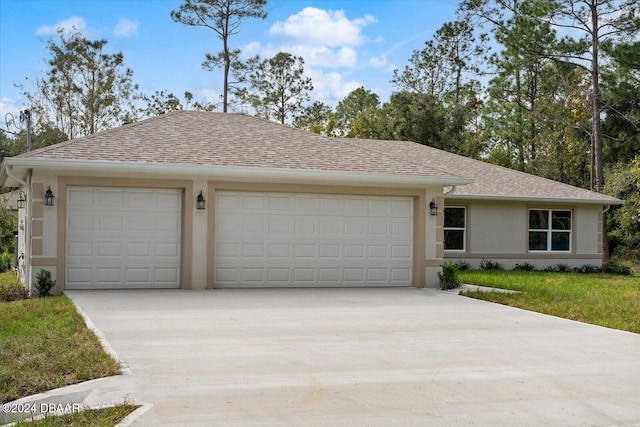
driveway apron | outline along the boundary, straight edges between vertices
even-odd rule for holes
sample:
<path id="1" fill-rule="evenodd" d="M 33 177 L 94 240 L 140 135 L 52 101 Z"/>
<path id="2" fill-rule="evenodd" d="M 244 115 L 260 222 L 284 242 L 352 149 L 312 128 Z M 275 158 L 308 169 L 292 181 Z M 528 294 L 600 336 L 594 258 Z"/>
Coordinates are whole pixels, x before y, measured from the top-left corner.
<path id="1" fill-rule="evenodd" d="M 338 289 L 79 291 L 68 292 L 132 372 L 120 382 L 97 382 L 87 404 L 102 404 L 124 400 L 147 405 L 149 409 L 133 421 L 133 425 L 330 426 L 435 426 L 466 425 L 587 426 L 640 424 L 640 335 L 585 324 L 458 296 L 435 290 L 404 288 L 396 289 Z"/>

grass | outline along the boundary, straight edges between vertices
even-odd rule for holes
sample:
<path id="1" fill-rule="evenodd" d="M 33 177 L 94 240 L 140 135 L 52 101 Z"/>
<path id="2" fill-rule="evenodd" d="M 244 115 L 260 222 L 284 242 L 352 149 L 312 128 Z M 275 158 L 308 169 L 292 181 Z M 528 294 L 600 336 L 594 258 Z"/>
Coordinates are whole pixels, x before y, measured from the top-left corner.
<path id="1" fill-rule="evenodd" d="M 98 339 L 86 326 L 70 300 L 64 296 L 38 298 L 9 302 L 0 302 L 0 373 L 0 403 L 5 403 L 26 396 L 68 385 L 92 379 L 119 374 L 119 364 L 103 350 Z M 2 273 L 0 277 L 0 286 L 7 283 L 15 283 L 15 278 L 8 277 L 12 273 Z"/>
<path id="2" fill-rule="evenodd" d="M 33 421 L 25 421 L 17 422 L 14 426 L 27 427 L 67 427 L 71 426 L 78 427 L 84 426 L 99 427 L 111 427 L 116 425 L 127 416 L 138 408 L 138 406 L 125 403 L 111 407 L 96 409 L 87 409 L 72 413 L 58 416 L 49 416 Z"/>
<path id="3" fill-rule="evenodd" d="M 636 276 L 627 277 L 604 274 L 592 274 L 510 271 L 490 271 L 468 270 L 457 273 L 464 283 L 522 291 L 518 294 L 467 292 L 463 293 L 467 296 L 583 322 L 636 333 L 640 333 L 640 278 Z"/>

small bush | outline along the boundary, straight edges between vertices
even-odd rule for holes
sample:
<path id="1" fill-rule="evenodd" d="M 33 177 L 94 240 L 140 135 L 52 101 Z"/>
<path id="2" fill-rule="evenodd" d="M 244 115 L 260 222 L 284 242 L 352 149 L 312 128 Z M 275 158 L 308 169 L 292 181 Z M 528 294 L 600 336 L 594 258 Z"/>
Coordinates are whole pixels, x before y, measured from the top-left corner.
<path id="1" fill-rule="evenodd" d="M 457 265 L 452 263 L 448 263 L 442 266 L 442 272 L 438 272 L 441 289 L 445 290 L 450 289 L 454 289 L 460 287 L 461 281 L 457 275 L 458 269 Z"/>
<path id="2" fill-rule="evenodd" d="M 602 272 L 619 275 L 630 276 L 632 275 L 632 271 L 629 267 L 624 265 L 617 261 L 612 259 L 608 261 L 602 265 Z"/>
<path id="3" fill-rule="evenodd" d="M 565 264 L 557 264 L 554 269 L 554 271 L 559 272 L 568 272 L 571 270 L 569 266 Z"/>
<path id="4" fill-rule="evenodd" d="M 41 269 L 36 276 L 36 280 L 33 285 L 34 285 L 38 292 L 38 296 L 43 297 L 50 296 L 50 290 L 56 285 L 56 281 L 51 279 L 51 274 L 48 270 Z"/>
<path id="5" fill-rule="evenodd" d="M 5 253 L 0 254 L 0 273 L 10 270 L 13 266 L 14 260 L 14 256 L 11 254 L 5 252 Z"/>
<path id="6" fill-rule="evenodd" d="M 534 271 L 536 270 L 535 266 L 529 263 L 526 262 L 522 264 L 516 264 L 514 268 L 514 270 L 519 271 Z"/>
<path id="7" fill-rule="evenodd" d="M 594 273 L 599 273 L 601 272 L 601 268 L 594 265 L 586 264 L 578 268 L 574 269 L 574 271 L 581 273 L 589 274 Z"/>
<path id="8" fill-rule="evenodd" d="M 457 271 L 466 271 L 470 269 L 470 265 L 467 263 L 463 261 L 460 261 L 455 264 Z"/>
<path id="9" fill-rule="evenodd" d="M 501 264 L 500 263 L 489 260 L 482 259 L 480 263 L 480 269 L 485 270 L 503 270 L 503 268 Z"/>
<path id="10" fill-rule="evenodd" d="M 29 293 L 27 289 L 21 284 L 12 284 L 14 285 L 0 286 L 0 301 L 7 302 L 21 300 L 29 298 Z"/>

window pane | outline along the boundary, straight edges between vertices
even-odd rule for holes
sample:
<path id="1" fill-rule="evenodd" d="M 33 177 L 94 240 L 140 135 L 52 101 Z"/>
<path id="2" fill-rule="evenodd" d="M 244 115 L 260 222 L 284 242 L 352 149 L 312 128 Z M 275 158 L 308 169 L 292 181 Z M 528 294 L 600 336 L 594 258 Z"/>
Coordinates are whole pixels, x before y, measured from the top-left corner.
<path id="1" fill-rule="evenodd" d="M 571 211 L 552 211 L 552 230 L 571 230 Z"/>
<path id="2" fill-rule="evenodd" d="M 444 230 L 444 250 L 464 250 L 464 230 Z"/>
<path id="3" fill-rule="evenodd" d="M 548 229 L 548 210 L 529 210 L 529 229 Z"/>
<path id="4" fill-rule="evenodd" d="M 547 232 L 529 231 L 529 250 L 547 250 Z"/>
<path id="5" fill-rule="evenodd" d="M 552 251 L 570 251 L 570 232 L 552 232 Z"/>
<path id="6" fill-rule="evenodd" d="M 452 227 L 465 228 L 465 208 L 444 208 L 444 227 Z"/>

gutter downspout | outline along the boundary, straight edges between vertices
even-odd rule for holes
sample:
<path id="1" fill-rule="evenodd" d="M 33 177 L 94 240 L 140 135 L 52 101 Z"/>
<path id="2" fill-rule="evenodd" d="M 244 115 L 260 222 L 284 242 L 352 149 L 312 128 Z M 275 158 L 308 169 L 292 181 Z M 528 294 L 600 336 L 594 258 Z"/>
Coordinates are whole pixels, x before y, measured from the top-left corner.
<path id="1" fill-rule="evenodd" d="M 452 185 L 450 190 L 449 190 L 443 194 L 443 197 L 445 197 L 454 193 L 457 189 L 457 185 Z"/>
<path id="2" fill-rule="evenodd" d="M 24 246 L 25 247 L 24 254 L 24 285 L 31 294 L 32 289 L 31 280 L 31 224 L 30 220 L 32 207 L 31 203 L 32 199 L 31 183 L 32 173 L 32 169 L 28 169 L 27 181 L 22 180 L 11 173 L 12 166 L 7 166 L 5 170 L 8 176 L 18 182 L 22 186 L 26 188 L 26 195 L 27 201 L 25 209 L 24 238 L 25 239 Z M 20 275 L 20 265 L 18 273 Z"/>

